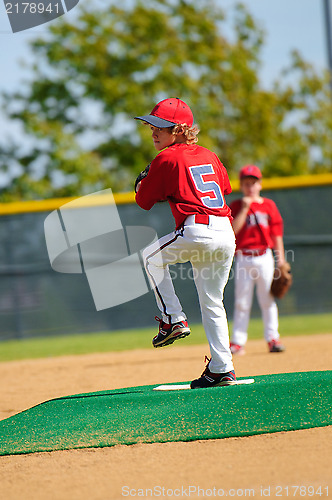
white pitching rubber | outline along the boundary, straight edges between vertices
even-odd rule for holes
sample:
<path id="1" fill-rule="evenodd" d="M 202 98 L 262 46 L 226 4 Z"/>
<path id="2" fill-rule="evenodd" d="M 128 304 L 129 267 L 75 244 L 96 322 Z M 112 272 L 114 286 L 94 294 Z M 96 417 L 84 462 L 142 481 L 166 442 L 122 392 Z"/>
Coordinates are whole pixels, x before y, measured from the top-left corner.
<path id="1" fill-rule="evenodd" d="M 160 385 L 152 389 L 155 390 L 164 391 L 185 390 L 190 389 L 190 384 L 176 384 L 170 385 L 172 384 L 169 384 L 165 385 Z M 250 384 L 254 383 L 254 379 L 241 379 L 243 380 L 238 380 L 233 384 L 231 385 L 237 385 Z"/>

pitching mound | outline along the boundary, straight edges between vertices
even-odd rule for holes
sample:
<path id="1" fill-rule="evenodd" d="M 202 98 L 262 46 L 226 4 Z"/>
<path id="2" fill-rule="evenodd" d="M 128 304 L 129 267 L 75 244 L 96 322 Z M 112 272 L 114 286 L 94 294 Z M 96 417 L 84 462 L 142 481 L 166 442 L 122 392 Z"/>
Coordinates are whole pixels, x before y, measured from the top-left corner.
<path id="1" fill-rule="evenodd" d="M 167 442 L 225 438 L 327 426 L 332 424 L 332 416 L 329 410 L 332 404 L 332 371 L 304 372 L 257 376 L 254 383 L 197 390 L 155 390 L 156 386 L 145 386 L 82 394 L 52 399 L 0 422 L 0 455 L 17 454 L 78 448 L 103 447 L 125 444 Z"/>

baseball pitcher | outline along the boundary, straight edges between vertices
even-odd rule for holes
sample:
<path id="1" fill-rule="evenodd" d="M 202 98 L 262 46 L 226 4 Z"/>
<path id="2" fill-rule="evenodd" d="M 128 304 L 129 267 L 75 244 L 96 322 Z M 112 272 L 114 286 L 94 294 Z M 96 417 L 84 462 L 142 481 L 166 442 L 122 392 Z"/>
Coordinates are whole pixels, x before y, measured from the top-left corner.
<path id="1" fill-rule="evenodd" d="M 214 153 L 196 144 L 199 130 L 193 123 L 193 114 L 188 105 L 178 98 L 170 98 L 159 102 L 149 115 L 135 117 L 150 126 L 154 146 L 159 152 L 148 167 L 138 178 L 136 184 L 136 202 L 142 209 L 149 210 L 158 202 L 167 200 L 175 220 L 175 230 L 144 250 L 145 269 L 153 287 L 161 318 L 155 317 L 159 322 L 159 332 L 153 339 L 153 346 L 157 348 L 168 345 L 191 334 L 186 315 L 175 292 L 169 270 L 169 265 L 191 261 L 194 279 L 198 295 L 204 329 L 209 343 L 211 357 L 201 377 L 191 382 L 191 389 L 234 384 L 236 380 L 230 347 L 228 325 L 226 314 L 223 303 L 223 292 L 229 276 L 235 249 L 235 236 L 230 222 L 231 212 L 225 201 L 224 195 L 232 192 L 226 169 Z"/>

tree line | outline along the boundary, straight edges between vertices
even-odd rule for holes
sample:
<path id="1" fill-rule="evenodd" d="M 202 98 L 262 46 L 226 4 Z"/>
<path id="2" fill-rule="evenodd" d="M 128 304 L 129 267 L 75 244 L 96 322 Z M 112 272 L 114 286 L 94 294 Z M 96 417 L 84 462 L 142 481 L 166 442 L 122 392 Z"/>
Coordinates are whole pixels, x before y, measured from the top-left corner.
<path id="1" fill-rule="evenodd" d="M 74 18 L 65 16 L 48 25 L 47 34 L 31 43 L 34 58 L 29 80 L 21 83 L 21 90 L 2 94 L 2 106 L 7 120 L 17 120 L 23 128 L 24 141 L 13 137 L 9 140 L 0 139 L 0 170 L 9 181 L 0 191 L 0 202 L 82 195 L 110 187 L 116 192 L 132 190 L 134 178 L 155 156 L 149 129 L 136 122 L 133 117 L 150 111 L 156 102 L 167 97 L 180 97 L 191 106 L 200 129 L 199 144 L 212 150 L 218 154 L 232 178 L 245 163 L 255 163 L 261 167 L 265 177 L 332 172 L 332 105 L 328 74 L 320 74 L 297 51 L 290 54 L 288 67 L 283 70 L 270 89 L 264 89 L 259 79 L 259 73 L 265 34 L 248 10 L 239 2 L 227 13 L 214 0 L 137 0 L 118 2 L 112 0 L 103 4 L 93 1 L 82 2 L 75 10 Z M 228 17 L 232 18 L 232 37 L 226 36 Z"/>

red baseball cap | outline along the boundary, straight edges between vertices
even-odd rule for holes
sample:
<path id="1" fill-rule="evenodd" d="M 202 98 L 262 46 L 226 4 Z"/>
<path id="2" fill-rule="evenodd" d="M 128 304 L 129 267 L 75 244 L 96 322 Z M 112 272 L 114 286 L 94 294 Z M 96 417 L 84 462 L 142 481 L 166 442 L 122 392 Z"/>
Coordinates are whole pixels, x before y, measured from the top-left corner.
<path id="1" fill-rule="evenodd" d="M 255 165 L 247 165 L 243 167 L 242 167 L 239 173 L 240 180 L 241 179 L 245 177 L 254 177 L 258 179 L 260 179 L 262 178 L 262 174 L 259 168 Z"/>
<path id="2" fill-rule="evenodd" d="M 158 103 L 153 109 L 149 115 L 141 116 L 135 118 L 146 122 L 157 128 L 164 128 L 171 127 L 177 124 L 185 124 L 191 127 L 194 121 L 193 114 L 189 106 L 183 101 L 178 98 L 168 98 Z"/>

